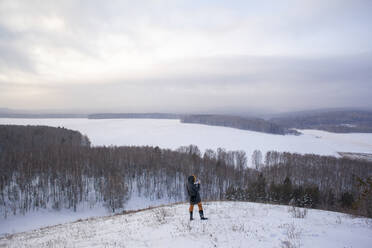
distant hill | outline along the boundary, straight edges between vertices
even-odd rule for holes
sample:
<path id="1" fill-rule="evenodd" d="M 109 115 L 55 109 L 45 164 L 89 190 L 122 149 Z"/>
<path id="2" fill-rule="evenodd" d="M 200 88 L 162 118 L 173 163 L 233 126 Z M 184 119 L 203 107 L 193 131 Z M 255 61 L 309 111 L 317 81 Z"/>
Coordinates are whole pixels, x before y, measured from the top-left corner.
<path id="1" fill-rule="evenodd" d="M 372 133 L 372 111 L 366 110 L 328 110 L 330 111 L 307 112 L 303 112 L 288 114 L 286 116 L 271 118 L 270 121 L 277 124 L 287 128 L 306 129 L 315 129 L 339 133 L 350 133 L 354 132 L 367 133 Z"/>
<path id="2" fill-rule="evenodd" d="M 88 115 L 88 119 L 180 119 L 181 115 L 180 114 L 160 113 L 100 113 L 96 114 L 92 114 Z"/>
<path id="3" fill-rule="evenodd" d="M 35 119 L 62 118 L 85 118 L 88 116 L 84 114 L 37 114 L 19 113 L 0 113 L 0 118 L 26 118 Z"/>
<path id="4" fill-rule="evenodd" d="M 0 108 L 0 118 L 30 118 L 34 119 L 53 118 L 86 118 L 88 114 L 78 113 L 69 113 L 68 111 L 62 112 L 58 112 L 51 110 L 26 110 L 16 109 L 4 108 Z"/>
<path id="5" fill-rule="evenodd" d="M 34 119 L 53 118 L 77 118 L 100 119 L 179 119 L 184 123 L 193 123 L 217 126 L 221 126 L 274 134 L 291 134 L 298 135 L 301 133 L 293 129 L 315 129 L 338 133 L 372 133 L 372 110 L 342 109 L 324 109 L 308 111 L 293 112 L 281 114 L 276 114 L 267 119 L 252 117 L 216 114 L 189 114 L 191 115 L 168 113 L 103 113 L 87 114 L 79 113 L 75 114 L 67 113 L 51 113 L 24 111 L 5 108 L 0 108 L 0 118 L 30 118 Z"/>
<path id="6" fill-rule="evenodd" d="M 7 108 L 0 108 L 0 114 L 6 113 L 10 113 L 13 111 L 11 109 Z"/>
<path id="7" fill-rule="evenodd" d="M 278 124 L 258 118 L 246 118 L 238 116 L 218 115 L 186 115 L 181 118 L 181 122 L 186 123 L 193 123 L 204 124 L 208 125 L 229 127 L 260 132 L 275 134 L 282 134 L 280 135 L 288 134 L 292 134 L 299 135 L 300 133 L 295 130 L 291 130 L 287 128 L 285 128 Z"/>

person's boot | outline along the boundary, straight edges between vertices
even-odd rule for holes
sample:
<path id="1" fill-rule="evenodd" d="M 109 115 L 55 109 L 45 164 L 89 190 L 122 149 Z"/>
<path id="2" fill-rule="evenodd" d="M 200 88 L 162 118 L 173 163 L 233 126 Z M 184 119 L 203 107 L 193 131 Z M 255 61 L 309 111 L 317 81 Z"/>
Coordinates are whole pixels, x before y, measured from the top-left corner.
<path id="1" fill-rule="evenodd" d="M 189 212 L 190 214 L 190 221 L 194 220 L 193 219 L 193 212 Z"/>
<path id="2" fill-rule="evenodd" d="M 205 218 L 204 215 L 203 210 L 200 210 L 199 212 L 201 220 L 206 220 L 209 218 Z"/>

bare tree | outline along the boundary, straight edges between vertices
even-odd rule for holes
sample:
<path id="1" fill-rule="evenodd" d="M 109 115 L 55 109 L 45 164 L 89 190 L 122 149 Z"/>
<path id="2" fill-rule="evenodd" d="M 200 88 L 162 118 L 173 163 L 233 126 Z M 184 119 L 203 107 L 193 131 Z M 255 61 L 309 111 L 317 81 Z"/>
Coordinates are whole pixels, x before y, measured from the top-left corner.
<path id="1" fill-rule="evenodd" d="M 261 166 L 262 162 L 262 154 L 260 150 L 254 150 L 253 154 L 252 155 L 252 164 L 256 170 L 259 170 Z"/>

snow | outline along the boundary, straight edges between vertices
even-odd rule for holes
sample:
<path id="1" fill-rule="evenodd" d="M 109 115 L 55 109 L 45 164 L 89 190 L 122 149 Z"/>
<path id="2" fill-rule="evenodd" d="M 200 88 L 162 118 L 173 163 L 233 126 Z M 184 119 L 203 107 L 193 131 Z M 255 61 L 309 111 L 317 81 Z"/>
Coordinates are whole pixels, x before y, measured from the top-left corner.
<path id="1" fill-rule="evenodd" d="M 0 237 L 8 234 L 12 234 L 20 232 L 29 231 L 38 228 L 45 227 L 58 224 L 71 222 L 80 219 L 109 215 L 106 209 L 102 206 L 97 206 L 93 208 L 82 208 L 75 212 L 70 209 L 62 209 L 58 211 L 54 210 L 39 209 L 38 211 L 34 211 L 28 212 L 24 215 L 10 215 L 5 219 L 2 217 L 0 217 Z"/>
<path id="2" fill-rule="evenodd" d="M 85 201 L 77 206 L 77 211 L 75 212 L 71 209 L 64 209 L 58 210 L 48 209 L 41 209 L 28 212 L 23 215 L 19 214 L 15 215 L 9 214 L 6 219 L 0 215 L 0 237 L 21 232 L 29 231 L 34 229 L 46 227 L 52 225 L 62 224 L 82 219 L 101 216 L 109 216 L 113 214 L 104 206 L 98 203 L 93 206 L 89 206 Z M 174 202 L 176 201 L 174 200 L 166 198 L 156 199 L 151 199 L 138 195 L 139 192 L 133 191 L 130 199 L 125 204 L 123 210 L 128 211 L 135 210 L 167 204 Z"/>
<path id="3" fill-rule="evenodd" d="M 135 213 L 123 214 L 107 217 L 92 218 L 87 220 L 64 224 L 8 236 L 0 239 L 0 247 L 99 247 L 175 247 L 179 248 L 188 247 L 255 247 L 259 248 L 270 247 L 349 247 L 368 248 L 372 243 L 372 220 L 364 218 L 355 218 L 344 214 L 318 210 L 309 210 L 305 218 L 294 218 L 288 211 L 288 206 L 282 206 L 256 203 L 238 202 L 206 202 L 204 206 L 205 213 L 209 220 L 204 222 L 197 218 L 193 221 L 189 222 L 188 204 L 176 204 L 142 211 Z M 194 215 L 198 214 L 194 210 Z"/>
<path id="4" fill-rule="evenodd" d="M 372 134 L 338 134 L 315 130 L 301 130 L 304 135 L 299 136 L 285 135 L 275 135 L 230 128 L 193 124 L 185 124 L 177 120 L 137 119 L 105 119 L 101 120 L 81 119 L 18 119 L 0 118 L 0 124 L 33 125 L 43 125 L 66 128 L 76 130 L 88 136 L 94 146 L 105 145 L 147 145 L 173 149 L 192 144 L 197 145 L 201 150 L 223 148 L 230 150 L 244 150 L 247 154 L 248 162 L 254 150 L 259 149 L 264 153 L 270 150 L 338 156 L 338 152 L 372 153 Z M 213 218 L 208 222 L 211 226 L 202 223 L 196 222 L 189 226 L 184 211 L 178 210 L 178 205 L 170 208 L 183 218 L 178 219 L 179 223 L 168 222 L 159 226 L 171 230 L 176 229 L 169 243 L 165 242 L 164 234 L 160 233 L 159 240 L 150 235 L 149 241 L 125 241 L 125 247 L 136 247 L 145 246 L 146 242 L 156 246 L 169 247 L 173 244 L 186 243 L 190 244 L 194 243 L 200 247 L 212 247 L 215 241 L 219 246 L 237 247 L 245 242 L 256 247 L 279 247 L 285 231 L 293 224 L 303 229 L 301 243 L 325 246 L 326 238 L 314 239 L 325 235 L 339 245 L 334 247 L 366 247 L 361 243 L 355 246 L 355 242 L 372 242 L 367 238 L 358 234 L 360 227 L 362 235 L 366 233 L 364 224 L 352 224 L 351 219 L 341 214 L 329 213 L 332 225 L 322 225 L 322 218 L 317 218 L 309 213 L 309 218 L 316 220 L 319 227 L 318 232 L 305 231 L 312 228 L 300 223 L 304 220 L 283 218 L 280 222 L 261 220 L 256 220 L 257 227 L 251 223 L 256 219 L 254 215 L 262 212 L 261 208 L 274 210 L 265 210 L 269 216 L 273 214 L 277 217 L 289 215 L 283 206 L 282 214 L 277 213 L 281 207 L 266 205 L 262 206 L 245 203 L 245 208 L 237 203 L 220 203 L 225 207 L 221 207 L 215 203 L 209 203 L 209 213 Z M 10 216 L 6 219 L 0 218 L 0 237 L 6 233 L 11 234 L 90 217 L 110 215 L 104 207 L 96 205 L 92 208 L 88 207 L 83 207 L 76 212 L 66 209 L 59 211 L 40 210 L 36 212 L 30 212 L 25 215 Z M 125 210 L 138 209 L 170 203 L 170 199 L 162 199 L 154 201 L 133 194 L 132 198 L 126 203 Z M 141 232 L 134 234 L 143 223 L 137 223 L 133 221 L 132 232 L 124 231 L 125 235 L 121 237 L 117 230 L 107 242 L 109 247 L 113 247 L 116 241 L 118 246 L 122 246 L 123 237 L 130 239 L 132 233 L 137 240 L 142 240 L 145 233 Z M 106 219 L 115 222 L 120 216 L 113 216 L 84 222 L 88 229 L 92 227 L 86 223 L 101 221 L 100 227 Z M 237 230 L 224 235 L 223 228 L 218 229 L 217 225 L 225 225 L 223 221 L 217 221 L 222 216 L 227 222 L 228 228 Z M 339 241 L 338 237 L 343 237 L 344 233 L 358 238 L 350 243 Z M 232 213 L 239 217 L 234 221 L 226 214 L 232 206 L 238 209 Z M 338 218 L 342 215 L 342 220 L 346 219 L 345 224 L 334 225 L 334 218 Z M 11 241 L 11 247 L 22 247 L 21 241 L 15 241 L 14 245 Z M 266 233 L 268 226 L 277 231 L 270 234 Z M 80 223 L 61 225 L 60 228 L 71 225 L 78 228 Z M 258 227 L 265 229 L 265 234 L 257 234 Z M 152 223 L 151 214 L 148 214 L 149 221 L 144 224 Z M 64 232 L 60 238 L 57 231 L 57 240 L 63 240 Z M 157 233 L 151 227 L 147 226 L 147 230 Z M 263 239 L 259 246 L 254 242 Z M 98 240 L 94 240 L 98 245 L 103 243 Z M 127 214 L 125 218 L 135 218 Z M 372 236 L 370 231 L 364 236 Z M 86 246 L 95 246 L 92 242 Z M 59 226 L 48 229 L 44 230 L 53 230 Z M 46 239 L 40 238 L 36 243 Z M 249 218 L 245 219 L 244 212 Z M 121 231 L 123 227 L 116 227 Z M 145 215 L 140 213 L 136 216 Z M 239 236 L 237 240 L 233 238 Z"/>
<path id="5" fill-rule="evenodd" d="M 209 148 L 215 150 L 220 147 L 229 150 L 244 150 L 247 154 L 249 161 L 254 150 L 258 149 L 265 153 L 271 150 L 303 153 L 311 153 L 323 155 L 331 155 L 338 156 L 338 152 L 372 153 L 372 133 L 359 133 L 339 134 L 316 130 L 300 130 L 304 135 L 297 136 L 289 135 L 276 135 L 224 127 L 211 126 L 195 124 L 188 124 L 182 123 L 178 120 L 150 119 L 102 119 L 98 120 L 86 119 L 16 119 L 4 118 L 0 120 L 0 124 L 35 125 L 45 125 L 57 127 L 64 127 L 70 129 L 77 130 L 89 137 L 93 145 L 97 146 L 102 145 L 143 145 L 158 146 L 162 148 L 166 148 L 175 149 L 181 146 L 187 146 L 191 144 L 197 145 L 202 152 Z"/>

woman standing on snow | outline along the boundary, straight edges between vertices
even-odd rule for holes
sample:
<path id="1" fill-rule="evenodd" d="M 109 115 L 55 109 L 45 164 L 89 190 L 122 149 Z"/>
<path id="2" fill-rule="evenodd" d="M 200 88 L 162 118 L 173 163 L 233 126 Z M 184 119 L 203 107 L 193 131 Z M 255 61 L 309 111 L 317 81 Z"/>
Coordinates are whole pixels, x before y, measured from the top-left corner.
<path id="1" fill-rule="evenodd" d="M 199 192 L 200 188 L 200 181 L 198 180 L 196 180 L 196 176 L 193 175 L 188 177 L 187 190 L 188 194 L 190 198 L 190 205 L 189 209 L 190 215 L 190 220 L 193 220 L 193 209 L 195 204 L 197 204 L 199 209 L 199 212 L 201 220 L 206 220 L 208 219 L 204 217 L 202 205 L 200 196 Z"/>

